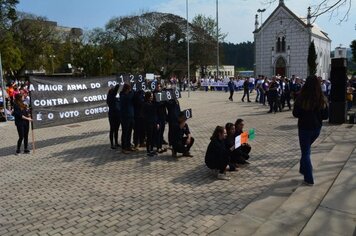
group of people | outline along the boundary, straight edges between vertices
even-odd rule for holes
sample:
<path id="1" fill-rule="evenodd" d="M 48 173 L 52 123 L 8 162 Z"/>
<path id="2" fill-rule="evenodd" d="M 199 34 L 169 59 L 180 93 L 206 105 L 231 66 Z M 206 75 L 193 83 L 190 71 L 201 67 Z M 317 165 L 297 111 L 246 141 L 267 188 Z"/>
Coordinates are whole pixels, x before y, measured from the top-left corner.
<path id="1" fill-rule="evenodd" d="M 190 150 L 194 143 L 194 139 L 191 134 L 184 113 L 181 112 L 179 102 L 176 98 L 168 101 L 156 101 L 155 94 L 163 90 L 161 83 L 157 83 L 155 90 L 153 92 L 149 91 L 145 92 L 141 90 L 133 92 L 129 84 L 125 84 L 119 93 L 120 85 L 115 86 L 109 90 L 107 98 L 107 105 L 109 106 L 110 140 L 111 148 L 114 149 L 121 147 L 122 153 L 126 154 L 137 151 L 142 147 L 146 147 L 147 156 L 154 156 L 160 153 L 168 152 L 164 145 L 168 145 L 172 150 L 172 155 L 176 157 L 177 153 L 181 153 L 185 156 L 191 157 Z M 166 123 L 168 123 L 168 143 L 164 138 Z M 121 124 L 122 129 L 121 146 L 119 143 L 118 132 Z"/>
<path id="2" fill-rule="evenodd" d="M 218 179 L 223 180 L 228 180 L 231 178 L 226 175 L 226 170 L 232 171 L 236 171 L 240 165 L 245 165 L 250 163 L 248 161 L 250 157 L 249 154 L 251 150 L 251 146 L 247 143 L 243 144 L 239 147 L 235 149 L 235 138 L 243 133 L 244 121 L 241 119 L 237 119 L 235 124 L 231 123 L 227 123 L 225 127 L 221 126 L 217 126 L 214 131 L 210 139 L 211 140 L 208 146 L 205 157 L 205 162 L 208 168 L 214 171 L 214 174 L 216 174 Z"/>

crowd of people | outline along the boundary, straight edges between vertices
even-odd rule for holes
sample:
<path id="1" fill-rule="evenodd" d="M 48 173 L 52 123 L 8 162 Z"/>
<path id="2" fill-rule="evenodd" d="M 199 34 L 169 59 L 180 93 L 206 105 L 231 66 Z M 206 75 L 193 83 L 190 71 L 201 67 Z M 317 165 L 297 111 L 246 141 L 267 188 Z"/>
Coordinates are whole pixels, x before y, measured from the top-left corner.
<path id="1" fill-rule="evenodd" d="M 115 86 L 109 90 L 107 98 L 107 103 L 109 107 L 110 139 L 111 149 L 121 148 L 123 154 L 127 154 L 138 151 L 141 148 L 146 147 L 147 156 L 155 156 L 162 153 L 167 152 L 166 144 L 172 151 L 172 156 L 176 157 L 177 153 L 181 153 L 185 156 L 192 157 L 190 150 L 194 143 L 194 139 L 191 134 L 186 119 L 185 114 L 181 112 L 179 102 L 176 98 L 166 101 L 156 101 L 155 94 L 164 90 L 161 83 L 157 83 L 154 91 L 132 91 L 130 84 L 124 84 L 121 92 L 119 92 L 120 85 Z M 164 138 L 166 123 L 168 123 L 168 143 Z M 122 128 L 121 145 L 119 143 L 118 133 L 120 124 Z"/>

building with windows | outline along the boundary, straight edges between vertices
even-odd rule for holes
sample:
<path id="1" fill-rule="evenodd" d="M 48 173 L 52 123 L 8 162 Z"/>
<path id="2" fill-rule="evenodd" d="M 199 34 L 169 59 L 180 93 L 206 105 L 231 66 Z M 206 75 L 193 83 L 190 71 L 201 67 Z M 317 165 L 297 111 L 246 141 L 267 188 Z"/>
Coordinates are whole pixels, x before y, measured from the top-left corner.
<path id="1" fill-rule="evenodd" d="M 307 61 L 309 45 L 313 40 L 315 45 L 317 57 L 317 75 L 326 79 L 329 78 L 331 58 L 330 60 L 331 44 L 331 40 L 325 32 L 320 29 L 317 25 L 312 23 L 310 8 L 308 8 L 308 13 L 306 17 L 300 17 L 287 8 L 283 0 L 279 0 L 279 5 L 267 19 L 260 25 L 257 14 L 255 18 L 255 29 L 254 33 L 255 49 L 255 74 L 268 76 L 279 75 L 288 77 L 295 75 L 305 79 L 308 74 L 308 65 Z"/>
<path id="2" fill-rule="evenodd" d="M 227 77 L 234 77 L 235 75 L 235 66 L 231 65 L 222 65 L 220 66 L 219 67 L 219 76 L 220 78 Z M 217 67 L 212 65 L 206 67 L 206 71 L 205 72 L 207 76 L 209 76 L 216 77 L 217 73 Z M 196 78 L 200 78 L 201 76 L 199 68 L 195 73 Z"/>

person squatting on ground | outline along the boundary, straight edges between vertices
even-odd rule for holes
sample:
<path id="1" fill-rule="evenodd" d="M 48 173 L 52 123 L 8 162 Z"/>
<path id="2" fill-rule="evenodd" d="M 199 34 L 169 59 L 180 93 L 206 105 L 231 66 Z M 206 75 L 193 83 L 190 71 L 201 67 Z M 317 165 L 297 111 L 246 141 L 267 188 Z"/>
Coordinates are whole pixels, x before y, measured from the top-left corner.
<path id="1" fill-rule="evenodd" d="M 227 180 L 231 179 L 226 175 L 226 169 L 230 162 L 229 154 L 229 150 L 226 148 L 224 140 L 225 140 L 226 136 L 226 130 L 221 126 L 217 126 L 214 131 L 212 137 L 209 139 L 211 140 L 208 146 L 205 157 L 205 163 L 207 167 L 215 172 L 216 170 L 217 172 L 217 178 L 223 180 Z"/>
<path id="2" fill-rule="evenodd" d="M 251 151 L 251 146 L 247 143 L 245 143 L 240 146 L 240 147 L 235 150 L 234 150 L 233 154 L 238 157 L 235 157 L 238 164 L 251 164 L 247 161 L 250 157 L 249 154 Z M 235 138 L 243 133 L 244 121 L 241 119 L 237 119 L 235 123 Z"/>
<path id="3" fill-rule="evenodd" d="M 120 146 L 118 142 L 118 134 L 121 120 L 120 115 L 120 102 L 117 96 L 120 85 L 116 85 L 116 86 L 110 89 L 107 96 L 107 101 L 106 101 L 109 108 L 108 117 L 109 118 L 110 130 L 109 137 L 112 150 L 113 149 L 117 149 L 117 147 L 121 147 Z"/>
<path id="4" fill-rule="evenodd" d="M 147 156 L 153 156 L 157 155 L 157 152 L 153 151 L 154 147 L 155 145 L 156 147 L 157 139 L 160 127 L 158 120 L 157 113 L 157 103 L 153 103 L 153 96 L 152 92 L 146 92 L 145 95 L 145 101 L 143 107 L 144 120 L 145 124 L 144 123 L 147 140 L 146 138 L 146 144 Z"/>
<path id="5" fill-rule="evenodd" d="M 23 95 L 19 92 L 15 97 L 14 104 L 13 102 L 13 107 L 14 109 L 13 114 L 15 118 L 15 124 L 17 128 L 19 138 L 17 142 L 17 145 L 16 154 L 19 154 L 21 151 L 21 146 L 23 141 L 24 145 L 24 153 L 30 153 L 28 146 L 28 144 L 29 122 L 33 120 L 31 119 L 28 107 L 23 102 Z"/>
<path id="6" fill-rule="evenodd" d="M 298 118 L 298 130 L 299 140 L 301 151 L 300 167 L 299 171 L 304 177 L 304 183 L 310 186 L 314 184 L 313 171 L 312 163 L 310 158 L 311 150 L 311 146 L 318 137 L 320 133 L 322 125 L 322 120 L 328 119 L 328 102 L 321 89 L 320 82 L 316 76 L 309 76 L 306 81 L 300 92 L 294 105 L 293 112 L 294 117 Z"/>
<path id="7" fill-rule="evenodd" d="M 190 157 L 194 157 L 190 154 L 190 150 L 193 145 L 195 140 L 194 139 L 191 135 L 188 125 L 186 122 L 185 114 L 184 113 L 180 113 L 178 119 L 178 124 L 174 126 L 173 132 L 172 153 L 172 157 L 177 157 L 177 153 L 183 153 L 183 156 Z"/>

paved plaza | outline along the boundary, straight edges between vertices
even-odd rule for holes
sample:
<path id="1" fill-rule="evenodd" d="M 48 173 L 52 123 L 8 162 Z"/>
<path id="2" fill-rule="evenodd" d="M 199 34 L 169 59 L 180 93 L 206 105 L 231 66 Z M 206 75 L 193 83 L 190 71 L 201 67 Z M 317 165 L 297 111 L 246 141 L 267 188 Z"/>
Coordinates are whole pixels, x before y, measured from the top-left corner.
<path id="1" fill-rule="evenodd" d="M 124 155 L 119 151 L 111 150 L 108 137 L 109 125 L 107 119 L 93 121 L 64 126 L 35 130 L 36 144 L 36 154 L 14 156 L 17 137 L 15 126 L 12 122 L 0 125 L 1 136 L 0 151 L 0 235 L 206 235 L 214 232 L 265 191 L 298 163 L 300 154 L 297 132 L 297 120 L 293 118 L 290 111 L 274 114 L 267 114 L 268 108 L 254 102 L 241 103 L 241 92 L 235 95 L 235 102 L 227 101 L 228 94 L 224 92 L 192 92 L 189 99 L 186 92 L 180 101 L 182 109 L 192 108 L 193 118 L 187 122 L 196 141 L 192 149 L 193 158 L 181 157 L 177 159 L 170 157 L 171 152 L 155 157 L 146 157 L 144 149 L 132 155 Z M 246 129 L 256 128 L 256 139 L 252 142 L 251 165 L 242 168 L 237 172 L 227 173 L 233 178 L 229 181 L 218 181 L 204 165 L 204 156 L 211 135 L 216 125 L 224 125 L 228 122 L 234 122 L 238 118 L 244 118 Z M 329 136 L 338 127 L 325 124 L 316 146 Z M 321 151 L 327 154 L 332 147 L 325 147 Z"/>

